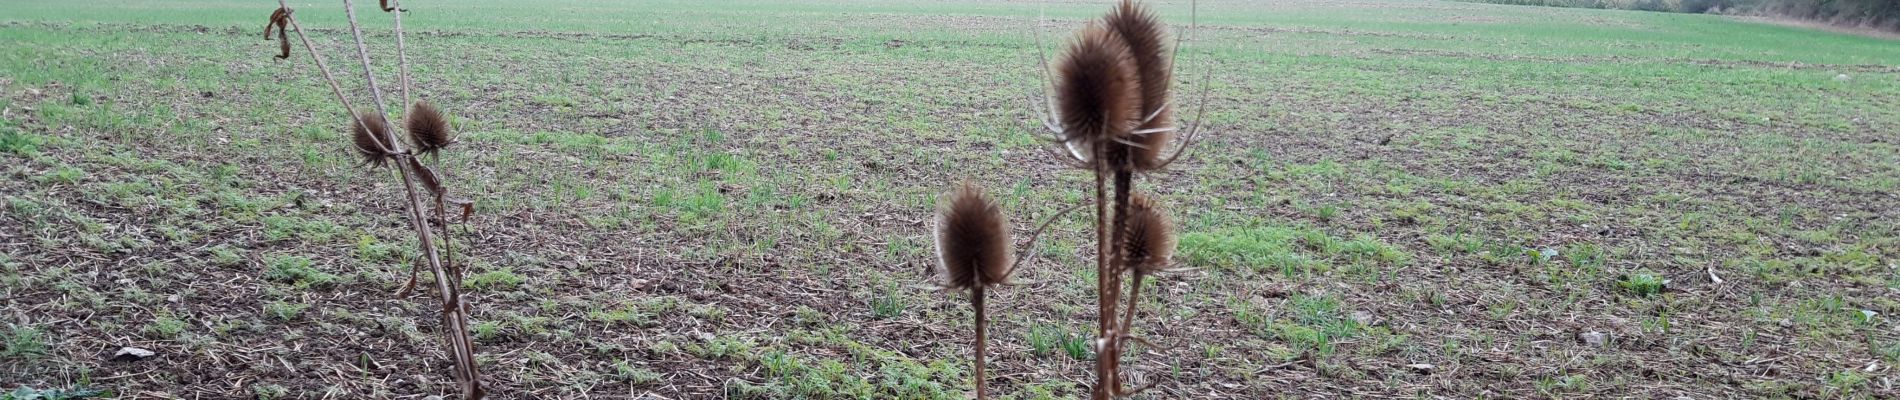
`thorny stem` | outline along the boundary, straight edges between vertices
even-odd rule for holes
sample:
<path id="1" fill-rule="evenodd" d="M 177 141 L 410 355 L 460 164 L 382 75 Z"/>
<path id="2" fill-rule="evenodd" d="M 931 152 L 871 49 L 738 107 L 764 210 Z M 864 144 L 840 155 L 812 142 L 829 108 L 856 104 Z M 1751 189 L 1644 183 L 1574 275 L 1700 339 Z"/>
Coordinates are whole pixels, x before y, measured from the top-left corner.
<path id="1" fill-rule="evenodd" d="M 985 308 L 985 296 L 984 285 L 978 284 L 973 287 L 971 294 L 973 307 L 975 311 L 975 355 L 974 359 L 976 396 L 977 400 L 987 400 L 987 382 L 985 369 L 987 344 L 987 316 Z"/>
<path id="2" fill-rule="evenodd" d="M 388 115 L 385 103 L 374 75 L 366 45 L 355 13 L 352 0 L 343 0 L 352 35 L 355 42 L 368 87 L 375 102 L 376 109 L 384 115 Z M 391 139 L 395 139 L 392 125 L 384 131 Z M 400 146 L 392 143 L 392 150 Z"/>
<path id="3" fill-rule="evenodd" d="M 404 35 L 401 20 L 404 10 L 398 1 L 391 0 L 394 23 L 394 31 L 396 39 L 398 58 L 400 91 L 403 99 L 402 105 L 405 110 L 412 104 L 410 96 L 410 79 L 406 56 Z M 445 240 L 448 235 L 445 233 Z"/>
<path id="4" fill-rule="evenodd" d="M 1126 165 L 1115 165 L 1113 173 L 1113 191 L 1114 199 L 1112 215 L 1113 221 L 1111 228 L 1111 243 L 1112 251 L 1110 260 L 1111 276 L 1110 286 L 1113 290 L 1108 293 L 1108 301 L 1111 306 L 1119 304 L 1120 291 L 1122 287 L 1121 277 L 1122 271 L 1126 269 L 1124 256 L 1121 251 L 1125 234 L 1132 182 L 1132 172 L 1127 169 Z M 1119 374 L 1120 340 L 1113 340 L 1109 347 L 1116 365 L 1116 373 L 1110 377 L 1111 386 L 1118 394 L 1122 387 Z M 1101 144 L 1107 151 L 1121 153 L 1109 155 L 1111 160 L 1124 160 L 1129 156 L 1127 148 L 1107 143 Z M 1118 336 L 1127 334 L 1129 329 L 1126 323 L 1115 326 Z M 1111 307 L 1108 312 L 1112 319 L 1116 313 Z M 1131 295 L 1130 308 L 1134 306 Z"/>
<path id="5" fill-rule="evenodd" d="M 1128 303 L 1121 324 L 1123 335 L 1133 335 L 1133 320 L 1137 312 L 1138 299 L 1145 274 L 1138 269 L 1133 272 L 1132 283 L 1130 287 Z"/>
<path id="6" fill-rule="evenodd" d="M 1098 325 L 1097 382 L 1091 397 L 1098 400 L 1112 399 L 1116 387 L 1114 377 L 1118 375 L 1117 339 L 1119 330 L 1115 325 L 1118 286 L 1117 275 L 1109 258 L 1118 246 L 1109 240 L 1106 178 L 1104 168 L 1107 158 L 1105 143 L 1096 143 L 1094 151 L 1097 209 L 1096 227 L 1097 231 Z"/>

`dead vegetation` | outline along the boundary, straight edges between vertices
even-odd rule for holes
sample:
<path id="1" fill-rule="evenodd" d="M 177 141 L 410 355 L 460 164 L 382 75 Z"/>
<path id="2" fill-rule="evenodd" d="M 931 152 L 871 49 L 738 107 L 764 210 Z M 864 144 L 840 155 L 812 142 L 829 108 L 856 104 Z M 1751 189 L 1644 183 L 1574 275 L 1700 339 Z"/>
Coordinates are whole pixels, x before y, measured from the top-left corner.
<path id="1" fill-rule="evenodd" d="M 273 12 L 270 22 L 281 30 L 287 24 L 297 33 L 344 108 L 352 111 L 350 119 L 351 142 L 373 173 L 394 163 L 407 199 L 405 213 L 423 256 L 414 261 L 411 276 L 395 296 L 404 298 L 414 290 L 418 282 L 417 272 L 425 266 L 431 271 L 441 306 L 441 317 L 444 328 L 443 340 L 455 364 L 455 376 L 465 399 L 476 400 L 485 396 L 469 330 L 470 307 L 461 294 L 463 269 L 452 262 L 452 251 L 438 251 L 438 244 L 446 250 L 451 244 L 450 206 L 456 206 L 464 223 L 473 211 L 472 202 L 450 196 L 436 168 L 422 163 L 420 156 L 438 152 L 452 143 L 447 120 L 427 102 L 409 103 L 409 80 L 402 40 L 400 16 L 403 12 L 386 0 L 381 1 L 383 11 L 393 13 L 401 73 L 399 84 L 404 104 L 412 104 L 405 118 L 408 143 L 384 116 L 388 114 L 351 1 L 343 1 L 374 107 L 356 111 L 330 72 L 321 54 L 311 44 L 287 3 L 280 0 L 280 8 Z M 431 228 L 432 224 L 440 227 L 438 242 Z M 418 192 L 417 185 L 426 190 L 426 197 Z M 288 55 L 288 44 L 285 38 L 284 58 Z"/>

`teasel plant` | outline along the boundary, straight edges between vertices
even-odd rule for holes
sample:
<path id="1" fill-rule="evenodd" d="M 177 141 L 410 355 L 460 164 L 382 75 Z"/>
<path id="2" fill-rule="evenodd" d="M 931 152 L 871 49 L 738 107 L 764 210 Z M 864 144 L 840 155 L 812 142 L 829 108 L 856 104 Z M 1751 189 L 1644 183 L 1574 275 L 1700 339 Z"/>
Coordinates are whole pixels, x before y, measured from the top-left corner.
<path id="1" fill-rule="evenodd" d="M 1129 343 L 1157 347 L 1133 333 L 1142 279 L 1161 273 L 1182 270 L 1169 268 L 1175 240 L 1172 225 L 1160 203 L 1135 189 L 1135 175 L 1163 171 L 1193 147 L 1206 103 L 1207 86 L 1203 86 L 1194 126 L 1182 130 L 1175 120 L 1170 92 L 1181 36 L 1175 36 L 1171 51 L 1165 26 L 1150 9 L 1131 0 L 1123 0 L 1103 18 L 1079 29 L 1052 66 L 1042 47 L 1039 28 L 1036 39 L 1045 85 L 1041 120 L 1052 136 L 1049 154 L 1059 162 L 1094 175 L 1098 316 L 1097 336 L 1092 345 L 1096 349 L 1095 384 L 1091 389 L 1091 399 L 1108 399 L 1132 396 L 1155 386 L 1156 382 L 1130 389 L 1122 383 L 1120 360 Z M 1127 296 L 1126 312 L 1119 312 L 1125 289 Z M 1165 149 L 1179 136 L 1179 143 L 1171 153 Z M 1123 275 L 1133 275 L 1125 284 Z"/>
<path id="2" fill-rule="evenodd" d="M 1012 227 L 995 199 L 985 194 L 981 187 L 967 180 L 939 197 L 934 235 L 938 269 L 942 273 L 941 283 L 927 287 L 939 291 L 966 291 L 974 311 L 974 383 L 977 399 L 987 399 L 987 325 L 986 292 L 990 289 L 1018 284 L 1010 276 L 1023 265 L 1040 234 L 1056 220 L 1082 206 L 1072 206 L 1049 217 L 1031 233 L 1027 242 L 1020 251 L 1013 251 Z"/>
<path id="3" fill-rule="evenodd" d="M 407 111 L 400 126 L 388 120 L 384 97 L 375 76 L 352 0 L 342 1 L 373 105 L 359 109 L 354 106 L 330 71 L 327 64 L 298 23 L 294 11 L 285 0 L 280 0 L 280 7 L 273 12 L 266 27 L 266 40 L 271 37 L 271 28 L 276 28 L 283 52 L 278 58 L 289 58 L 289 46 L 285 28 L 296 34 L 349 117 L 352 145 L 371 171 L 393 168 L 402 183 L 406 197 L 405 212 L 421 251 L 421 257 L 412 264 L 410 278 L 395 295 L 406 298 L 416 287 L 420 269 L 426 266 L 432 273 L 440 305 L 445 345 L 454 362 L 454 376 L 464 399 L 475 400 L 485 396 L 469 330 L 470 307 L 460 293 L 463 270 L 452 259 L 450 211 L 457 211 L 464 225 L 473 212 L 473 202 L 449 194 L 438 170 L 440 166 L 439 153 L 454 142 L 448 122 L 435 107 L 426 102 L 410 102 L 410 83 L 400 15 L 405 11 L 396 0 L 380 0 L 381 9 L 392 14 L 397 45 L 400 92 Z M 422 160 L 424 154 L 433 155 L 434 167 Z M 431 228 L 431 220 L 440 226 L 439 236 Z"/>

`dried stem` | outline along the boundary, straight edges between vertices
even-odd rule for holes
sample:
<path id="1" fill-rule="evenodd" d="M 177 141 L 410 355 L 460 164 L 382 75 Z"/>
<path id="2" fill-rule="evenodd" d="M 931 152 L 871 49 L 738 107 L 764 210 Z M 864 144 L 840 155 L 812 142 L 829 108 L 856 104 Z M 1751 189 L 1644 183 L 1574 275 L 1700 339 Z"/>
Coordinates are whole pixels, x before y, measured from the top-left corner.
<path id="1" fill-rule="evenodd" d="M 406 11 L 401 6 L 399 1 L 391 0 L 391 8 L 389 12 L 393 13 L 394 29 L 396 40 L 398 59 L 400 92 L 403 100 L 403 109 L 407 110 L 411 104 L 410 89 L 411 84 L 406 54 L 404 35 L 402 27 L 402 14 Z"/>
<path id="2" fill-rule="evenodd" d="M 434 273 L 442 305 L 442 317 L 448 349 L 455 361 L 457 377 L 465 399 L 476 400 L 484 397 L 473 351 L 473 345 L 468 333 L 468 308 L 461 300 L 456 281 L 444 267 L 441 255 L 435 247 L 424 211 L 425 207 L 417 192 L 414 175 L 422 172 L 413 170 L 420 164 L 398 162 L 396 168 L 402 178 L 408 201 L 408 218 L 429 266 Z M 376 82 L 352 1 L 344 0 L 345 9 L 369 89 L 374 99 L 376 112 L 388 115 L 383 97 Z M 344 95 L 321 57 L 294 19 L 290 17 L 289 22 L 318 63 L 319 68 L 335 94 L 359 126 L 367 128 L 364 118 L 356 113 L 355 108 Z M 412 157 L 395 134 L 395 126 L 385 119 L 384 137 L 376 138 L 385 153 L 403 157 Z M 280 0 L 280 7 L 289 10 L 286 0 Z"/>
<path id="3" fill-rule="evenodd" d="M 1126 228 L 1132 184 L 1132 172 L 1124 165 L 1116 165 L 1113 174 L 1113 198 L 1110 257 L 1110 291 L 1105 293 L 1104 303 L 1111 307 L 1105 312 L 1112 318 L 1117 314 L 1114 308 L 1118 304 L 1122 286 L 1121 275 L 1126 266 L 1122 250 Z M 1121 389 L 1119 370 L 1120 344 L 1118 340 L 1110 340 L 1109 351 L 1115 359 L 1114 363 L 1115 369 L 1109 378 L 1110 386 L 1118 393 Z M 1120 160 L 1130 156 L 1127 148 L 1108 143 L 1099 144 L 1110 152 L 1117 152 L 1122 154 L 1110 155 L 1111 159 Z M 1120 324 L 1115 327 L 1117 335 L 1128 334 L 1127 324 Z M 1131 299 L 1130 307 L 1134 307 Z"/>
<path id="4" fill-rule="evenodd" d="M 373 72 L 367 48 L 354 9 L 352 0 L 343 0 L 352 36 L 355 42 L 368 87 L 374 101 L 377 111 L 385 115 L 389 115 L 382 95 Z M 384 131 L 391 139 L 395 139 L 393 123 L 389 128 Z M 392 149 L 400 145 L 391 145 Z"/>
<path id="5" fill-rule="evenodd" d="M 985 286 L 980 284 L 971 288 L 972 304 L 975 311 L 975 355 L 974 359 L 976 398 L 980 400 L 987 399 L 987 376 L 985 367 L 987 348 L 987 316 L 985 306 Z"/>
<path id="6" fill-rule="evenodd" d="M 1123 331 L 1122 335 L 1133 335 L 1133 320 L 1137 312 L 1138 299 L 1142 284 L 1146 274 L 1139 269 L 1134 269 L 1129 292 L 1129 298 L 1126 311 L 1120 325 Z"/>
<path id="7" fill-rule="evenodd" d="M 1110 240 L 1106 172 L 1107 155 L 1105 143 L 1096 143 L 1094 151 L 1094 173 L 1096 180 L 1096 220 L 1097 240 L 1098 316 L 1097 383 L 1092 393 L 1092 399 L 1103 400 L 1113 398 L 1116 387 L 1115 378 L 1118 374 L 1119 360 L 1115 338 L 1119 336 L 1119 328 L 1115 326 L 1118 285 L 1118 274 L 1109 257 L 1118 247 Z"/>

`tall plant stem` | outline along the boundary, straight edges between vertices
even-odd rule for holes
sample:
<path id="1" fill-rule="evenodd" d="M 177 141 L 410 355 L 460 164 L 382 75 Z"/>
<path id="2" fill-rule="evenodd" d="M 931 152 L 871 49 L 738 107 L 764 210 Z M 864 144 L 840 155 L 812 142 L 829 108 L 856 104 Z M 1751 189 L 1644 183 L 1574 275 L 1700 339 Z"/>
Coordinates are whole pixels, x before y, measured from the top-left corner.
<path id="1" fill-rule="evenodd" d="M 987 315 L 985 307 L 985 288 L 981 284 L 973 286 L 971 294 L 973 307 L 975 311 L 975 355 L 974 360 L 976 399 L 981 400 L 987 400 L 986 354 L 987 350 Z"/>
<path id="2" fill-rule="evenodd" d="M 407 62 L 404 35 L 402 27 L 402 14 L 405 12 L 399 1 L 391 0 L 394 25 L 398 57 L 400 93 L 403 101 L 402 105 L 405 110 L 412 104 L 410 96 L 410 88 L 411 84 Z"/>
<path id="3" fill-rule="evenodd" d="M 479 374 L 473 352 L 473 344 L 468 332 L 467 306 L 461 302 L 459 290 L 443 265 L 441 257 L 434 244 L 424 211 L 425 207 L 417 192 L 414 175 L 419 173 L 410 169 L 418 163 L 397 162 L 398 167 L 409 203 L 409 218 L 426 260 L 434 275 L 440 298 L 447 345 L 456 365 L 456 377 L 466 400 L 476 400 L 484 397 Z M 342 0 L 368 85 L 378 111 L 388 115 L 382 94 L 376 82 L 352 0 Z M 395 129 L 392 123 L 383 131 L 387 139 L 386 144 L 400 157 L 411 157 L 395 135 Z"/>
<path id="4" fill-rule="evenodd" d="M 1098 296 L 1098 350 L 1096 364 L 1097 382 L 1092 393 L 1092 399 L 1104 400 L 1113 398 L 1115 393 L 1115 378 L 1118 374 L 1117 335 L 1116 318 L 1118 314 L 1115 310 L 1118 303 L 1118 274 L 1110 258 L 1118 247 L 1110 239 L 1108 217 L 1106 162 L 1106 146 L 1097 143 L 1094 150 L 1093 164 L 1096 181 L 1096 209 Z"/>
<path id="5" fill-rule="evenodd" d="M 1109 285 L 1113 290 L 1109 292 L 1111 303 L 1118 304 L 1122 286 L 1121 273 L 1126 268 L 1125 260 L 1121 251 L 1125 234 L 1132 181 L 1132 173 L 1123 166 L 1117 165 L 1113 173 L 1113 193 L 1114 199 L 1112 213 L 1113 222 L 1111 226 L 1111 251 L 1110 266 L 1112 272 Z M 1120 393 L 1122 388 L 1119 371 L 1121 343 L 1120 337 L 1128 332 L 1128 325 L 1119 323 L 1115 328 L 1116 334 L 1111 340 L 1110 348 L 1115 359 L 1117 373 L 1110 377 L 1111 386 L 1115 393 Z M 1111 150 L 1119 154 L 1112 154 L 1113 160 L 1124 160 L 1131 155 L 1126 147 L 1111 146 Z M 1116 311 L 1111 308 L 1109 311 L 1112 319 Z M 1130 308 L 1134 306 L 1131 299 Z"/>

